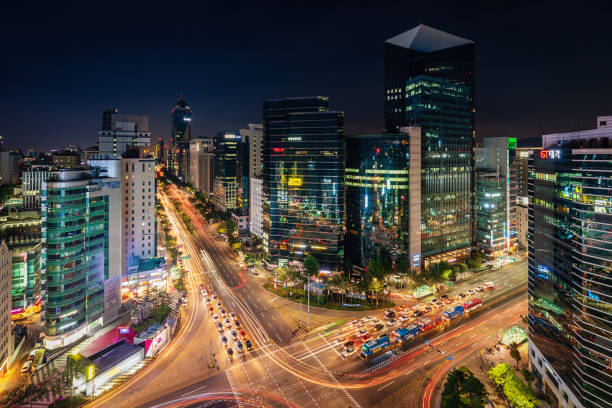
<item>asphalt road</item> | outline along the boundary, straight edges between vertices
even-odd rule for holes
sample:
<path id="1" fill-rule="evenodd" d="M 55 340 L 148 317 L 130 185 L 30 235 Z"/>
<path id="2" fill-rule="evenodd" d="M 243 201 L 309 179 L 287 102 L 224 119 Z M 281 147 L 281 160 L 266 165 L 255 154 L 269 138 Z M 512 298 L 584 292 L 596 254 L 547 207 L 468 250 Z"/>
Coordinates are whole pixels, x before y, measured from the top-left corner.
<path id="1" fill-rule="evenodd" d="M 269 293 L 263 289 L 261 279 L 241 270 L 228 247 L 199 216 L 182 193 L 174 189 L 172 197 L 182 201 L 183 208 L 191 217 L 195 230 L 194 234 L 189 234 L 169 199 L 161 192 L 161 199 L 185 250 L 192 258 L 187 260 L 189 304 L 185 309 L 180 333 L 160 357 L 124 384 L 90 405 L 95 406 L 139 407 L 164 406 L 236 406 L 307 407 L 434 406 L 441 381 L 452 363 L 445 357 L 452 352 L 455 364 L 495 341 L 495 336 L 502 327 L 508 327 L 526 312 L 526 297 L 511 301 L 496 309 L 484 311 L 474 318 L 463 320 L 459 326 L 442 327 L 429 335 L 435 348 L 422 346 L 386 367 L 374 372 L 365 372 L 372 364 L 357 358 L 357 351 L 346 355 L 343 346 L 346 339 L 353 338 L 358 330 L 366 328 L 373 337 L 372 322 L 360 325 L 349 323 L 352 319 L 369 315 L 382 321 L 382 312 L 341 312 L 312 308 L 312 319 L 320 324 L 320 328 L 305 334 L 296 329 L 295 322 L 299 306 Z M 237 352 L 232 360 L 228 357 L 205 300 L 199 293 L 199 284 L 211 285 L 226 310 L 234 312 L 254 346 L 254 350 L 243 354 Z M 450 295 L 470 289 L 485 281 L 494 280 L 499 289 L 478 294 L 483 300 L 501 290 L 523 284 L 526 280 L 524 263 L 482 275 L 478 275 L 450 290 Z M 210 343 L 218 361 L 219 370 L 208 368 Z M 323 330 L 324 322 L 335 323 L 329 330 Z M 236 350 L 232 339 L 228 336 L 228 344 Z M 444 309 L 431 311 L 431 315 L 440 314 Z M 395 328 L 384 328 L 388 332 Z"/>

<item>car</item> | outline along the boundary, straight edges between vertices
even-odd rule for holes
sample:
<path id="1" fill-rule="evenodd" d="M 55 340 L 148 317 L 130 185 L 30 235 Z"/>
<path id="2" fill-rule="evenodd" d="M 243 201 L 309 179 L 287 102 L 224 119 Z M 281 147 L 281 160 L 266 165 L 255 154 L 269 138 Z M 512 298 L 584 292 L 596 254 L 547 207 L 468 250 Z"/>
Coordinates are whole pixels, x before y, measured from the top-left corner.
<path id="1" fill-rule="evenodd" d="M 361 319 L 360 318 L 360 322 L 365 323 L 369 321 L 370 320 L 366 317 L 365 317 Z"/>
<path id="2" fill-rule="evenodd" d="M 234 323 L 236 327 L 240 327 L 240 322 L 238 320 L 234 320 Z"/>
<path id="3" fill-rule="evenodd" d="M 230 359 L 234 358 L 233 357 L 233 351 L 231 347 L 228 347 L 227 349 L 227 353 Z"/>
<path id="4" fill-rule="evenodd" d="M 429 304 L 430 304 L 432 305 L 438 302 L 438 300 L 439 299 L 435 298 L 431 300 L 430 299 Z"/>
<path id="5" fill-rule="evenodd" d="M 231 330 L 230 334 L 231 334 L 233 339 L 236 341 L 238 339 L 238 335 L 236 331 L 235 330 Z"/>
<path id="6" fill-rule="evenodd" d="M 362 329 L 358 331 L 357 336 L 358 337 L 362 337 L 368 333 L 369 332 L 365 329 Z"/>
<path id="7" fill-rule="evenodd" d="M 227 345 L 228 341 L 226 336 L 222 335 L 220 338 L 221 342 L 225 345 Z"/>
<path id="8" fill-rule="evenodd" d="M 34 360 L 34 357 L 35 359 L 37 352 L 38 354 L 38 349 L 35 349 L 31 351 L 30 352 L 28 355 L 28 360 Z"/>
<path id="9" fill-rule="evenodd" d="M 474 289 L 478 292 L 482 292 L 484 290 L 482 286 L 479 286 Z"/>
<path id="10" fill-rule="evenodd" d="M 217 303 L 217 307 L 221 308 L 222 306 L 221 302 L 219 300 Z"/>
<path id="11" fill-rule="evenodd" d="M 423 313 L 427 313 L 432 311 L 433 310 L 431 306 L 426 306 L 423 311 Z"/>
<path id="12" fill-rule="evenodd" d="M 251 341 L 247 339 L 245 340 L 245 344 L 247 348 L 248 350 L 249 348 L 249 350 L 253 348 L 253 346 L 251 342 L 249 342 Z"/>
<path id="13" fill-rule="evenodd" d="M 448 294 L 444 294 L 439 298 L 443 300 L 448 299 L 449 295 L 448 297 Z"/>
<path id="14" fill-rule="evenodd" d="M 203 297 L 207 297 L 208 295 L 207 291 L 204 289 L 203 290 L 202 288 L 201 293 Z"/>
<path id="15" fill-rule="evenodd" d="M 375 318 L 376 319 L 374 319 L 370 322 L 375 325 L 380 323 L 380 320 L 379 320 Z"/>
<path id="16" fill-rule="evenodd" d="M 379 338 L 377 339 L 388 338 L 388 334 L 384 333 L 386 334 L 383 334 L 377 337 Z"/>
<path id="17" fill-rule="evenodd" d="M 393 326 L 397 324 L 397 321 L 394 319 L 390 319 L 387 323 L 387 324 L 389 327 Z"/>
<path id="18" fill-rule="evenodd" d="M 383 329 L 384 329 L 384 325 L 379 323 L 375 325 L 374 328 L 375 331 L 379 331 Z"/>
<path id="19" fill-rule="evenodd" d="M 221 315 L 225 317 L 226 315 L 227 317 L 227 313 L 224 308 L 221 308 L 220 311 Z"/>
<path id="20" fill-rule="evenodd" d="M 461 300 L 462 299 L 467 296 L 466 293 L 459 293 L 458 296 Z"/>
<path id="21" fill-rule="evenodd" d="M 215 321 L 219 320 L 219 318 L 218 314 L 213 314 L 213 318 Z"/>
<path id="22" fill-rule="evenodd" d="M 466 291 L 466 296 L 470 296 L 475 294 L 475 291 L 471 289 L 470 289 Z"/>
<path id="23" fill-rule="evenodd" d="M 215 295 L 213 295 L 213 299 L 216 300 L 218 299 L 218 297 L 215 293 Z"/>
<path id="24" fill-rule="evenodd" d="M 349 323 L 352 325 L 356 325 L 360 322 L 358 320 L 354 320 Z"/>
<path id="25" fill-rule="evenodd" d="M 372 321 L 375 320 L 375 317 L 371 315 L 370 315 L 366 317 L 368 320 L 368 321 Z"/>
<path id="26" fill-rule="evenodd" d="M 444 306 L 444 303 L 440 301 L 436 303 L 435 306 L 439 308 Z"/>
<path id="27" fill-rule="evenodd" d="M 404 315 L 403 315 L 398 319 L 402 322 L 406 321 L 410 319 L 410 316 Z"/>
<path id="28" fill-rule="evenodd" d="M 258 272 L 255 268 L 251 268 L 253 269 L 250 269 L 252 273 L 256 276 L 260 275 L 259 274 Z"/>
<path id="29" fill-rule="evenodd" d="M 236 317 L 235 313 L 234 312 L 230 312 L 229 314 L 230 318 L 235 319 Z"/>
<path id="30" fill-rule="evenodd" d="M 220 322 L 218 322 L 217 325 L 218 330 L 221 332 L 225 331 L 224 330 L 223 324 Z"/>
<path id="31" fill-rule="evenodd" d="M 353 351 L 355 344 L 355 342 L 353 341 L 349 341 L 344 344 L 344 346 L 345 350 L 349 351 Z"/>
<path id="32" fill-rule="evenodd" d="M 243 352 L 244 350 L 244 348 L 240 340 L 237 340 L 236 343 L 236 347 L 239 352 Z"/>
<path id="33" fill-rule="evenodd" d="M 389 312 L 391 313 L 387 313 L 386 317 L 384 318 L 388 319 L 386 320 L 393 319 L 396 317 L 395 312 Z"/>
<path id="34" fill-rule="evenodd" d="M 412 314 L 413 317 L 418 317 L 422 315 L 423 313 L 419 310 L 415 310 Z M 431 307 L 430 308 L 431 310 Z"/>
<path id="35" fill-rule="evenodd" d="M 246 339 L 246 332 L 244 330 L 240 330 L 240 333 L 239 333 L 242 338 L 245 339 Z"/>
<path id="36" fill-rule="evenodd" d="M 28 360 L 22 365 L 21 369 L 21 373 L 24 374 L 28 373 L 31 371 L 32 365 L 32 360 Z"/>
<path id="37" fill-rule="evenodd" d="M 225 324 L 227 328 L 231 328 L 231 320 L 228 318 L 225 319 Z"/>
<path id="38" fill-rule="evenodd" d="M 206 302 L 207 304 L 211 303 L 211 299 L 210 298 L 206 298 Z"/>
<path id="39" fill-rule="evenodd" d="M 209 307 L 209 312 L 212 316 L 214 313 L 214 309 L 213 307 Z"/>
<path id="40" fill-rule="evenodd" d="M 370 338 L 370 335 L 368 334 L 363 335 L 360 339 L 360 340 L 362 343 L 366 343 Z"/>
<path id="41" fill-rule="evenodd" d="M 420 325 L 425 326 L 430 323 L 431 323 L 431 319 L 427 318 L 423 318 L 419 323 Z"/>

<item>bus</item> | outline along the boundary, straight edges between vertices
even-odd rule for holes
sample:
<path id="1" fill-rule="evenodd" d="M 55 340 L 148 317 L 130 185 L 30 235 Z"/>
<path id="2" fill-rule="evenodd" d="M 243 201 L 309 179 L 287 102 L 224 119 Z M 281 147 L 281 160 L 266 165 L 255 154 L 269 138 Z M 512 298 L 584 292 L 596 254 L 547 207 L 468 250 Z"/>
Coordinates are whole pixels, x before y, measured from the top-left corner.
<path id="1" fill-rule="evenodd" d="M 482 306 L 482 302 L 481 299 L 477 298 L 473 298 L 471 302 L 463 304 L 463 307 L 466 312 L 468 312 L 481 306 Z"/>
<path id="2" fill-rule="evenodd" d="M 425 325 L 421 327 L 421 331 L 424 332 L 426 332 L 433 329 L 445 321 L 445 319 L 441 317 L 439 317 L 437 318 Z"/>
<path id="3" fill-rule="evenodd" d="M 413 337 L 419 334 L 421 331 L 420 327 L 416 325 L 412 325 L 405 328 L 398 329 L 395 333 L 395 338 L 396 336 L 397 341 L 401 342 Z"/>
<path id="4" fill-rule="evenodd" d="M 381 337 L 381 338 L 369 341 L 362 346 L 361 355 L 362 357 L 367 358 L 388 348 L 391 344 L 389 338 L 386 336 Z"/>

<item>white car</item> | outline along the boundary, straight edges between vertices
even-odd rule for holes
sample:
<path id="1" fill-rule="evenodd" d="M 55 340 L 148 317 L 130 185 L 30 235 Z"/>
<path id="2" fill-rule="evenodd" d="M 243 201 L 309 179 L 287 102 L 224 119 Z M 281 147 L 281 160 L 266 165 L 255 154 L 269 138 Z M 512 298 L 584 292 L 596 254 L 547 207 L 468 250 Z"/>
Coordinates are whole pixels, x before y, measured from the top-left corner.
<path id="1" fill-rule="evenodd" d="M 219 332 L 223 332 L 224 330 L 223 324 L 220 322 L 217 323 L 217 327 L 219 331 Z"/>
<path id="2" fill-rule="evenodd" d="M 236 316 L 234 312 L 230 312 L 229 315 L 231 319 L 235 319 Z"/>
<path id="3" fill-rule="evenodd" d="M 387 323 L 387 324 L 389 327 L 393 326 L 397 324 L 397 321 L 394 319 L 390 319 Z"/>
<path id="4" fill-rule="evenodd" d="M 32 360 L 28 360 L 22 365 L 21 372 L 22 374 L 29 373 L 31 370 L 32 364 Z"/>
<path id="5" fill-rule="evenodd" d="M 219 316 L 216 314 L 214 314 L 213 317 L 214 320 L 217 321 L 219 320 Z"/>
<path id="6" fill-rule="evenodd" d="M 211 303 L 211 299 L 210 298 L 206 298 L 206 303 L 209 304 Z"/>
<path id="7" fill-rule="evenodd" d="M 479 286 L 474 289 L 478 292 L 482 292 L 484 290 L 482 286 Z"/>
<path id="8" fill-rule="evenodd" d="M 227 345 L 228 341 L 226 336 L 222 335 L 220 338 L 220 341 L 223 343 L 221 344 Z"/>
<path id="9" fill-rule="evenodd" d="M 231 322 L 229 318 L 226 318 L 225 320 L 225 324 L 227 328 L 231 328 Z"/>
<path id="10" fill-rule="evenodd" d="M 234 341 L 238 340 L 238 336 L 236 331 L 234 330 L 232 330 L 230 334 L 232 335 Z"/>

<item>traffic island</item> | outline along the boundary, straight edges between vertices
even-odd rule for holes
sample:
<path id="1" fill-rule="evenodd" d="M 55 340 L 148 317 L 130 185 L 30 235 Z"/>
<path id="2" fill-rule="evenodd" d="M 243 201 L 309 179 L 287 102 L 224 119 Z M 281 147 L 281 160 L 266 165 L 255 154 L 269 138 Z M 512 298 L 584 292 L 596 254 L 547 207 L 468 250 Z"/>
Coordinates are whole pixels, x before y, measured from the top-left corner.
<path id="1" fill-rule="evenodd" d="M 378 303 L 374 300 L 370 299 L 363 303 L 347 303 L 341 299 L 336 299 L 332 296 L 326 294 L 318 295 L 311 293 L 310 298 L 310 306 L 326 309 L 335 310 L 358 311 L 385 309 L 393 308 L 395 305 L 394 303 L 384 299 L 378 299 Z M 297 303 L 308 304 L 307 294 L 302 288 L 292 288 L 281 286 L 274 287 L 273 283 L 265 283 L 263 286 L 267 291 L 285 299 Z M 355 300 L 359 298 L 351 298 Z"/>

